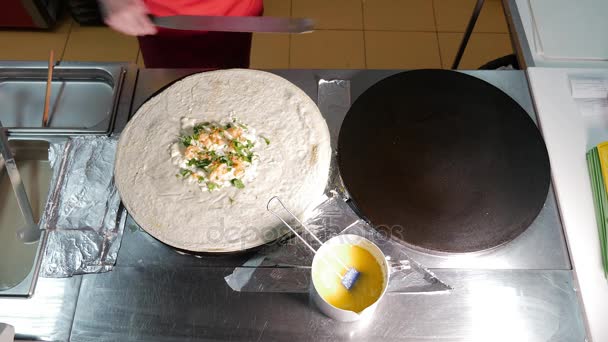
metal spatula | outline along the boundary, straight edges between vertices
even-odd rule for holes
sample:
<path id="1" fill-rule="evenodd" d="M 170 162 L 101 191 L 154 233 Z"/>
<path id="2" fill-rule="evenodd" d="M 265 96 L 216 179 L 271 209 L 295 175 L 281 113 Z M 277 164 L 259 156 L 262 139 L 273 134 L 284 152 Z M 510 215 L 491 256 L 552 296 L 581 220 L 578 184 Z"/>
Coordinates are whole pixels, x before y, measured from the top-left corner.
<path id="1" fill-rule="evenodd" d="M 149 16 L 154 25 L 167 28 L 180 30 L 203 31 L 238 32 L 286 33 L 302 33 L 314 31 L 314 20 L 305 18 L 263 17 L 247 16 L 199 16 L 177 15 L 175 16 L 164 16 L 160 17 L 154 16 Z"/>
<path id="2" fill-rule="evenodd" d="M 267 210 L 280 220 L 286 226 L 314 253 L 316 254 L 317 250 L 312 247 L 307 241 L 278 214 L 269 207 L 273 201 L 277 201 L 290 216 L 298 222 L 315 240 L 321 244 L 324 243 L 310 230 L 288 209 L 278 197 L 274 196 L 269 201 L 267 205 Z M 360 272 L 353 267 L 349 267 L 344 264 L 336 254 L 331 253 L 332 257 L 341 265 L 346 272 L 343 276 L 336 271 L 336 275 L 341 279 L 341 283 L 348 291 L 352 288 L 360 276 Z"/>

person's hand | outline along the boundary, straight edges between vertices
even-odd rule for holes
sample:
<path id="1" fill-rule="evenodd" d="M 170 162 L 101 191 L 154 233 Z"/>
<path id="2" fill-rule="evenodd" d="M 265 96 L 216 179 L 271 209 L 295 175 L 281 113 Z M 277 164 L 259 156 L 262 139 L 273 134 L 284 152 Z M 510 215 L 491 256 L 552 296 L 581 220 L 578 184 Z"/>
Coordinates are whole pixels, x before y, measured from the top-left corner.
<path id="1" fill-rule="evenodd" d="M 156 34 L 157 30 L 147 15 L 149 12 L 143 0 L 98 0 L 104 16 L 104 20 L 106 24 L 115 30 L 124 34 L 135 36 L 148 35 Z"/>

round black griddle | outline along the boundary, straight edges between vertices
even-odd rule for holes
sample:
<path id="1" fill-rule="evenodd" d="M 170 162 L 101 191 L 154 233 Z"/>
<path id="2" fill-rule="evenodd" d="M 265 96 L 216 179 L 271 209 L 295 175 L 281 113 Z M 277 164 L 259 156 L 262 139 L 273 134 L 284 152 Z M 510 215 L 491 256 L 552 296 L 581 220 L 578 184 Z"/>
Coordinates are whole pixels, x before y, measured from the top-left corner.
<path id="1" fill-rule="evenodd" d="M 538 215 L 546 200 L 550 179 L 550 170 L 547 151 L 539 131 L 527 113 L 510 97 L 490 84 L 462 73 L 440 70 L 418 70 L 396 74 L 377 83 L 367 90 L 355 101 L 344 120 L 340 131 L 338 143 L 338 163 L 344 183 L 357 209 L 376 227 L 385 230 L 406 243 L 420 248 L 444 252 L 473 252 L 492 248 L 512 240 L 524 231 Z"/>

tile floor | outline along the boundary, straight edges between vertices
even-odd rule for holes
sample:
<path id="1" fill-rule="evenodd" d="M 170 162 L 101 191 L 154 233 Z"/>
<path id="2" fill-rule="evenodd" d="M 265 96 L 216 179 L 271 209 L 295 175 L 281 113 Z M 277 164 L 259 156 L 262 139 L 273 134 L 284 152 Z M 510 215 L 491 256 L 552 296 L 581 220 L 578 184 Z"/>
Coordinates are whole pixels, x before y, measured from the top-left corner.
<path id="1" fill-rule="evenodd" d="M 265 15 L 275 16 L 310 17 L 315 19 L 317 29 L 314 33 L 296 35 L 282 34 L 254 34 L 250 65 L 254 68 L 402 68 L 406 69 L 425 68 L 449 68 L 476 0 L 265 0 Z M 0 60 L 46 60 L 49 49 L 54 49 L 57 56 L 66 61 L 127 61 L 143 65 L 135 38 L 122 35 L 104 27 L 82 27 L 66 15 L 52 32 L 0 30 Z M 461 63 L 462 69 L 474 69 L 493 59 L 512 53 L 512 49 L 505 17 L 500 0 L 487 0 Z"/>

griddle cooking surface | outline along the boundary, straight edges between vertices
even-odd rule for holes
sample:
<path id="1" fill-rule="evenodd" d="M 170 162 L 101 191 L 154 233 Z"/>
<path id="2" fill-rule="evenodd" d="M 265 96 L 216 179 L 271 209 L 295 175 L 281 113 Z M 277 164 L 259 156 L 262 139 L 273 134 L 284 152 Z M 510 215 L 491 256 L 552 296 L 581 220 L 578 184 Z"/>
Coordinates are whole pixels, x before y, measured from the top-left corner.
<path id="1" fill-rule="evenodd" d="M 512 240 L 524 231 L 538 215 L 547 197 L 550 179 L 549 161 L 545 145 L 537 128 L 527 113 L 510 97 L 495 87 L 481 80 L 461 73 L 441 70 L 418 70 L 397 74 L 378 82 L 359 97 L 349 111 L 341 127 L 338 143 L 338 159 L 341 175 L 355 205 L 374 226 L 388 230 L 396 237 L 409 244 L 426 249 L 447 252 L 471 252 L 492 248 Z"/>

